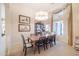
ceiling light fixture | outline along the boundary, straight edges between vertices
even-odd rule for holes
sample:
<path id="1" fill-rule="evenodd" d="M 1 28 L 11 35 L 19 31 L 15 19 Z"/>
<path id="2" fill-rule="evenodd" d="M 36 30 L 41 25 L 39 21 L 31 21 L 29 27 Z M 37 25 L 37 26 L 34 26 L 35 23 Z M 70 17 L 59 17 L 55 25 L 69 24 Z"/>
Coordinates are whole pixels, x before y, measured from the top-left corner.
<path id="1" fill-rule="evenodd" d="M 35 18 L 35 19 L 40 21 L 41 20 L 47 20 L 48 18 L 48 12 L 44 11 L 40 11 L 36 13 Z"/>

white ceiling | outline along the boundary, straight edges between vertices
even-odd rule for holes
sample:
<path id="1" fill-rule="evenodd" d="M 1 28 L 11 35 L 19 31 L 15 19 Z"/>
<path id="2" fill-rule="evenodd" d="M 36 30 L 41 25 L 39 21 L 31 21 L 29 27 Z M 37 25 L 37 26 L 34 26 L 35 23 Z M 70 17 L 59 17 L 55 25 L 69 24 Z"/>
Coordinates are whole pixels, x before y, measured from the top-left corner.
<path id="1" fill-rule="evenodd" d="M 64 16 L 64 11 L 61 12 L 53 15 L 53 20 L 62 20 L 63 14 Z"/>
<path id="2" fill-rule="evenodd" d="M 33 9 L 35 11 L 41 11 L 42 10 L 43 11 L 54 12 L 52 11 L 57 10 L 64 7 L 66 4 L 67 3 L 18 3 L 16 4 L 17 3 L 13 4 L 19 7 L 24 7 L 29 9 Z"/>
<path id="3" fill-rule="evenodd" d="M 33 18 L 35 17 L 36 12 L 39 12 L 39 11 L 47 11 L 48 13 L 53 13 L 55 11 L 56 12 L 56 10 L 59 10 L 63 8 L 67 5 L 67 3 L 10 3 L 9 5 L 10 5 L 11 8 L 14 8 L 12 10 L 14 9 L 14 12 L 15 12 L 15 8 L 17 10 L 17 12 L 20 10 L 23 12 L 23 11 L 26 11 L 28 15 L 29 14 Z M 62 16 L 63 14 L 59 14 L 60 15 L 55 17 L 55 19 L 57 19 L 60 18 L 60 16 Z M 22 10 L 24 10 L 22 11 Z M 24 13 L 25 13 L 25 12 Z"/>

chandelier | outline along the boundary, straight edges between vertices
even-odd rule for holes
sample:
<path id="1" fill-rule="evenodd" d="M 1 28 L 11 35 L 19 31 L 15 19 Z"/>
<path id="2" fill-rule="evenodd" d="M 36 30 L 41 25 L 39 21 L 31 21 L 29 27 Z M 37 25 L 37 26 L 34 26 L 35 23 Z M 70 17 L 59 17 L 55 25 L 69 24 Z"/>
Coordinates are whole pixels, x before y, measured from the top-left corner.
<path id="1" fill-rule="evenodd" d="M 40 11 L 36 13 L 35 18 L 35 19 L 40 21 L 41 20 L 47 20 L 48 18 L 48 12 L 44 11 Z"/>

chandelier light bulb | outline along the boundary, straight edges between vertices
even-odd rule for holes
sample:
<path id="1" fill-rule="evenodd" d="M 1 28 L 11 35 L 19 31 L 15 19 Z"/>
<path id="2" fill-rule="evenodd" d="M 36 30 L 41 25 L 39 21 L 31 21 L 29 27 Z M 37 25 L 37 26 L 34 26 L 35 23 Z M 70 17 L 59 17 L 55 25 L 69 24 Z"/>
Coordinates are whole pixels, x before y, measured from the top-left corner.
<path id="1" fill-rule="evenodd" d="M 48 18 L 48 12 L 44 11 L 40 11 L 36 13 L 35 19 L 38 20 L 47 20 Z"/>

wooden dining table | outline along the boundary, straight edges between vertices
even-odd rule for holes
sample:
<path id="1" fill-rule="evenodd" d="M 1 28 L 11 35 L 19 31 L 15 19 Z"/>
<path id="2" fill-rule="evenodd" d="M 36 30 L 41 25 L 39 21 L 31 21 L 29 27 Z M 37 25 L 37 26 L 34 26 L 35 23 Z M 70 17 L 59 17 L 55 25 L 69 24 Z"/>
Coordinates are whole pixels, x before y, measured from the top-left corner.
<path id="1" fill-rule="evenodd" d="M 29 37 L 32 42 L 34 53 L 34 55 L 37 47 L 36 46 L 36 42 L 42 37 L 43 37 L 47 38 L 51 36 L 52 35 L 32 35 Z"/>
<path id="2" fill-rule="evenodd" d="M 35 44 L 40 38 L 41 37 L 46 37 L 46 38 L 52 35 L 32 35 L 31 37 L 30 35 L 31 42 L 32 40 L 32 45 L 35 46 Z"/>
<path id="3" fill-rule="evenodd" d="M 30 35 L 31 42 L 32 40 L 32 45 L 35 46 L 35 44 L 40 38 L 41 37 L 47 37 L 44 35 L 32 35 L 31 37 Z"/>
<path id="4" fill-rule="evenodd" d="M 36 42 L 38 41 L 41 36 L 32 35 L 31 37 L 30 35 L 30 38 L 32 42 L 33 47 L 34 47 Z"/>

